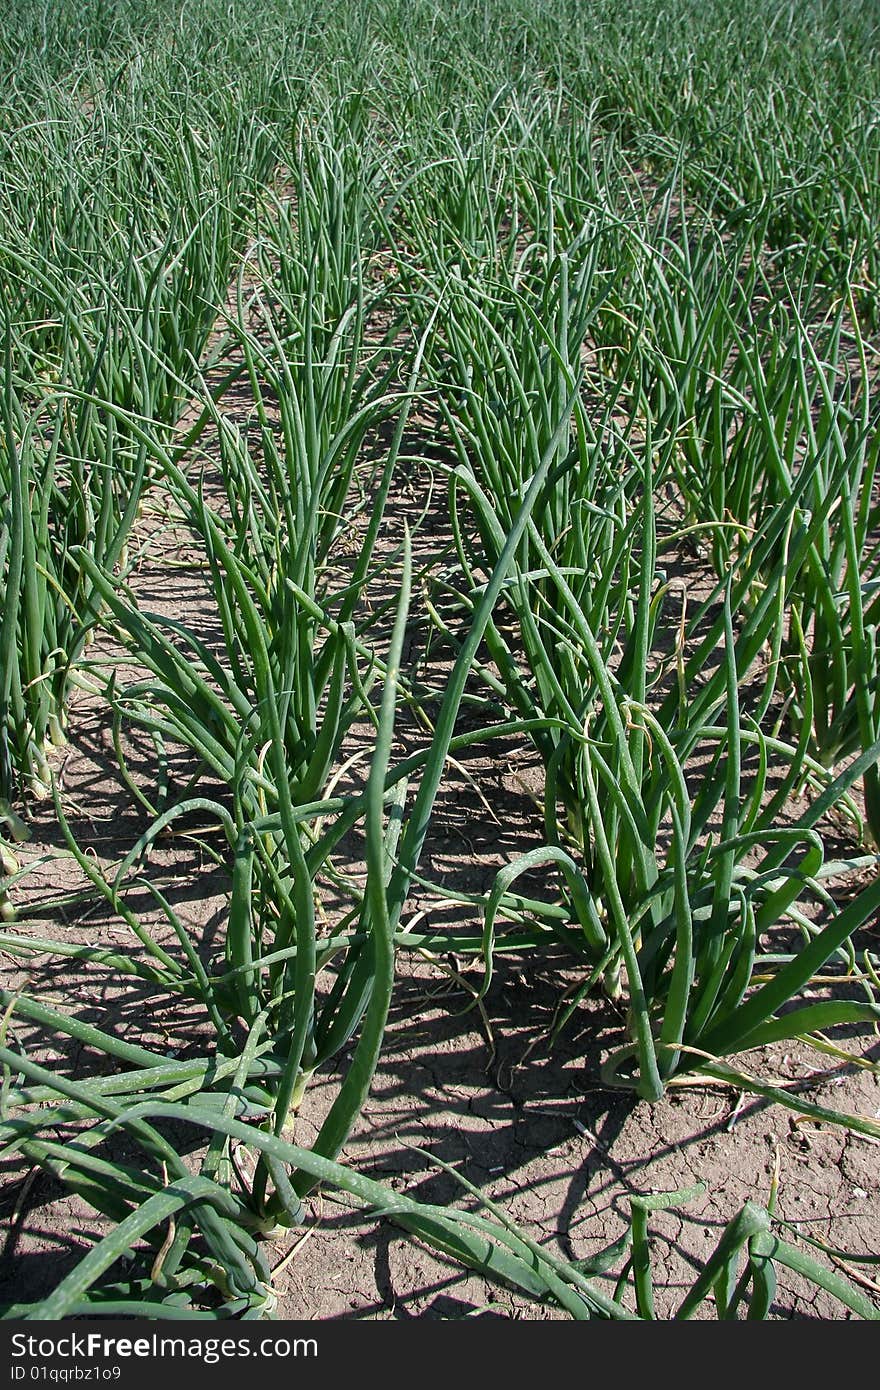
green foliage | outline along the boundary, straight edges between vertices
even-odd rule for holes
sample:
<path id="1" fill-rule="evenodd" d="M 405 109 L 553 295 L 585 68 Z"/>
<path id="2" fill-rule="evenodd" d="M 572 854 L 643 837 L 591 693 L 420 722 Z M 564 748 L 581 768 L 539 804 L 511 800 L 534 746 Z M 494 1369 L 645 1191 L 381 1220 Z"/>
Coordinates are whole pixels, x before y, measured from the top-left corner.
<path id="1" fill-rule="evenodd" d="M 880 907 L 874 850 L 842 865 L 826 851 L 830 818 L 880 842 L 877 325 L 880 272 L 880 22 L 871 0 L 542 3 L 252 0 L 21 2 L 0 33 L 0 585 L 0 916 L 13 916 L 32 802 L 51 794 L 68 853 L 133 936 L 130 947 L 3 934 L 5 948 L 98 964 L 198 1006 L 211 1045 L 183 1062 L 117 1039 L 27 995 L 5 997 L 3 1151 L 50 1171 L 112 1225 L 46 1302 L 8 1315 L 266 1316 L 275 1305 L 264 1237 L 298 1221 L 316 1183 L 335 1184 L 452 1257 L 581 1317 L 655 1317 L 649 1213 L 686 1195 L 634 1199 L 626 1238 L 581 1269 L 538 1247 L 504 1217 L 422 1207 L 338 1165 L 380 1059 L 399 950 L 428 940 L 401 927 L 451 755 L 504 734 L 532 742 L 543 767 L 542 843 L 508 863 L 476 905 L 483 930 L 437 929 L 429 942 L 481 960 L 487 992 L 497 951 L 563 945 L 583 974 L 558 1028 L 593 989 L 626 999 L 627 1021 L 603 1078 L 655 1101 L 673 1078 L 695 1071 L 788 1102 L 729 1059 L 769 1043 L 876 1025 L 877 959 L 857 941 Z M 149 820 L 109 875 L 78 845 L 52 774 L 76 685 L 104 698 L 122 776 Z M 770 1315 L 776 1266 L 789 1266 L 863 1317 L 874 1304 L 790 1240 L 769 1205 L 736 1214 L 676 1314 Z M 182 519 L 198 549 L 217 640 L 140 607 L 133 573 L 145 508 Z M 230 875 L 229 912 L 211 960 L 148 873 L 154 845 L 189 818 Z M 429 466 L 452 536 L 440 560 L 419 567 L 419 529 L 396 523 L 404 465 Z M 21 1017 L 120 1063 L 114 1075 L 74 1081 L 11 1046 Z M 140 786 L 126 759 L 126 731 L 145 731 L 163 768 L 172 747 L 188 751 L 194 771 L 184 794 Z M 330 1109 L 310 1150 L 290 1138 L 310 1078 L 348 1052 Z M 96 631 L 119 640 L 143 675 L 126 678 L 90 653 Z M 201 1134 L 197 1174 L 177 1153 L 161 1120 L 188 1122 Z M 418 682 L 407 648 L 448 657 L 444 684 Z M 844 867 L 875 873 L 844 906 L 831 891 Z M 164 918 L 161 932 L 145 926 L 130 902 L 144 887 Z M 804 1111 L 876 1136 L 876 1122 L 798 1103 Z M 397 736 L 405 710 L 427 735 L 407 757 Z M 846 982 L 847 997 L 813 998 L 817 976 Z M 111 1140 L 121 1129 L 144 1161 L 118 1161 Z M 120 1281 L 118 1256 L 135 1246 L 136 1272 Z M 339 867 L 354 844 L 360 871 Z M 615 1268 L 612 1293 L 593 1277 Z"/>

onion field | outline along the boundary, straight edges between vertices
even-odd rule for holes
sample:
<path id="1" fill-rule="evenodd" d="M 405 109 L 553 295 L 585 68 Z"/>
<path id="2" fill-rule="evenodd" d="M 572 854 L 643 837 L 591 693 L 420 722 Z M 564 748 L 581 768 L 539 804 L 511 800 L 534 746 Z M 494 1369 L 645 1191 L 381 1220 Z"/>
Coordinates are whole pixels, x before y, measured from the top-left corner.
<path id="1" fill-rule="evenodd" d="M 0 21 L 0 959 L 0 1166 L 8 1275 L 0 1284 L 4 1318 L 340 1316 L 287 1294 L 289 1271 L 320 1290 L 348 1247 L 325 1213 L 341 1202 L 373 1240 L 388 1230 L 463 1296 L 417 1315 L 643 1320 L 880 1317 L 877 1181 L 880 1080 L 880 13 L 872 0 L 358 0 L 19 0 Z M 556 1168 L 538 1203 L 527 1163 L 494 1162 L 478 1105 L 455 1111 L 454 1086 L 484 1098 L 494 1125 L 560 1116 L 533 1150 Z M 578 1224 L 620 1174 L 609 1138 L 594 1140 L 599 1110 L 647 1136 L 605 1227 Z M 709 1096 L 740 1188 L 719 1194 L 699 1162 Z M 816 1216 L 785 1206 L 789 1170 L 844 1175 Z M 513 1105 L 503 1083 L 504 1038 L 527 1018 Z M 691 1127 L 668 1148 L 650 1135 L 673 1106 Z M 664 1152 L 663 1191 L 640 1169 Z M 397 1107 L 376 1120 L 393 1069 Z M 769 1144 L 761 1171 L 739 1143 Z"/>

